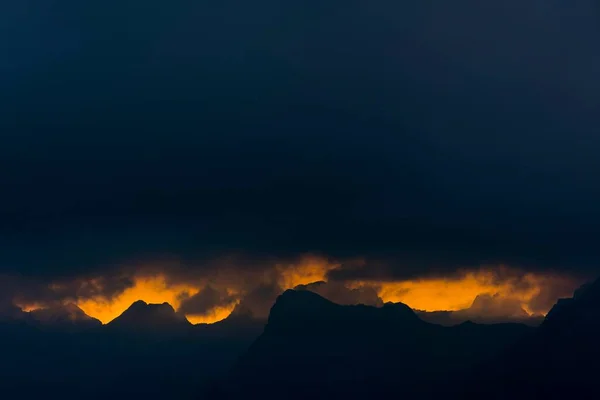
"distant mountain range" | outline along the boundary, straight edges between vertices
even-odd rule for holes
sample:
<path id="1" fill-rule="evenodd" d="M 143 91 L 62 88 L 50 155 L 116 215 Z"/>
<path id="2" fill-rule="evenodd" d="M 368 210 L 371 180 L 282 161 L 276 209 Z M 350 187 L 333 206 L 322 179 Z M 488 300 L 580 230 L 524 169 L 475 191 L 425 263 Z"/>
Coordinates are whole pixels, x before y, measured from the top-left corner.
<path id="1" fill-rule="evenodd" d="M 470 307 L 465 309 L 454 311 L 426 311 L 416 310 L 417 315 L 425 321 L 446 326 L 453 326 L 468 321 L 484 324 L 491 324 L 511 322 L 515 323 L 519 323 L 531 326 L 538 326 L 543 322 L 545 317 L 542 315 L 531 315 L 524 310 L 519 302 L 507 299 L 502 299 L 497 296 L 486 294 L 482 294 L 477 296 Z"/>
<path id="2" fill-rule="evenodd" d="M 207 382 L 226 371 L 262 331 L 264 322 L 250 317 L 242 312 L 236 312 L 224 321 L 214 324 L 193 325 L 168 304 L 149 304 L 138 300 L 117 318 L 106 325 L 88 316 L 80 309 L 73 305 L 26 312 L 13 308 L 0 320 L 0 352 L 2 359 L 0 366 L 0 398 L 39 399 L 48 396 L 60 399 L 126 399 L 136 398 L 153 399 L 195 399 Z"/>
<path id="3" fill-rule="evenodd" d="M 143 333 L 164 334 L 182 332 L 187 331 L 192 325 L 183 314 L 178 314 L 171 305 L 167 303 L 157 304 L 149 304 L 140 300 L 135 302 L 119 316 L 107 324 L 107 329 L 129 333 Z"/>
<path id="4" fill-rule="evenodd" d="M 432 313 L 416 312 L 404 304 L 391 303 L 375 306 L 336 304 L 305 288 L 286 291 L 277 298 L 266 321 L 255 317 L 241 304 L 229 317 L 219 323 L 193 325 L 166 303 L 153 305 L 138 300 L 110 324 L 103 325 L 72 304 L 28 312 L 9 306 L 0 309 L 0 395 L 4 398 L 35 399 L 51 396 L 61 399 L 222 399 L 255 398 L 266 399 L 313 399 L 393 397 L 392 393 L 403 399 L 473 399 L 570 398 L 593 389 L 600 353 L 600 285 L 600 280 L 579 289 L 571 299 L 559 300 L 538 328 L 516 323 L 482 324 L 469 321 L 454 324 L 469 313 L 456 312 L 445 326 L 429 322 Z M 489 298 L 477 298 L 471 308 L 489 306 Z M 490 312 L 488 320 L 493 321 L 494 313 Z"/>

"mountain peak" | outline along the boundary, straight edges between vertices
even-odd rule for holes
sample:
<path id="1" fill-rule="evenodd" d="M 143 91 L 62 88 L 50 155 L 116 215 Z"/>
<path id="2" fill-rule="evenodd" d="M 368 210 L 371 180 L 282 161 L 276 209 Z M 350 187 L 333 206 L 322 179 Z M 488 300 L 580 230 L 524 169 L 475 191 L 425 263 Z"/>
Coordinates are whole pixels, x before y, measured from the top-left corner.
<path id="1" fill-rule="evenodd" d="M 297 290 L 289 289 L 276 298 L 275 303 L 271 309 L 268 320 L 270 324 L 286 321 L 293 319 L 297 320 L 312 319 L 317 319 L 321 316 L 326 315 L 330 310 L 340 306 L 311 291 Z"/>
<path id="2" fill-rule="evenodd" d="M 191 326 L 191 325 L 184 315 L 177 313 L 173 307 L 167 302 L 158 304 L 148 303 L 142 300 L 139 300 L 134 303 L 118 317 L 111 321 L 108 325 L 113 327 L 124 328 L 135 330 L 142 330 L 146 329 L 153 330 L 159 329 L 163 330 L 172 328 L 177 329 L 182 327 Z"/>
<path id="3" fill-rule="evenodd" d="M 361 305 L 342 305 L 334 303 L 310 291 L 288 290 L 277 298 L 264 331 L 252 345 L 236 366 L 235 377 L 245 393 L 247 387 L 252 388 L 263 379 L 264 385 L 261 393 L 283 391 L 304 386 L 329 391 L 322 398 L 361 397 L 354 391 L 361 386 L 352 387 L 354 377 L 369 377 L 360 383 L 369 382 L 369 392 L 364 392 L 365 397 L 372 395 L 373 388 L 383 388 L 382 393 L 394 388 L 421 394 L 433 372 L 446 369 L 451 377 L 462 365 L 476 365 L 481 360 L 523 336 L 525 330 L 518 326 L 492 326 L 487 329 L 475 327 L 459 330 L 439 326 L 422 321 L 410 307 L 402 303 L 387 303 L 380 307 Z M 273 391 L 272 382 L 282 385 Z M 467 328 L 473 323 L 465 323 Z"/>
<path id="4" fill-rule="evenodd" d="M 311 291 L 305 290 L 298 290 L 288 289 L 281 294 L 277 299 L 275 304 L 296 307 L 301 307 L 305 309 L 309 307 L 316 307 L 334 305 L 334 303 L 326 299 L 320 295 Z"/>
<path id="5" fill-rule="evenodd" d="M 142 308 L 147 306 L 149 304 L 142 300 L 138 300 L 134 302 L 133 302 L 129 308 Z"/>
<path id="6" fill-rule="evenodd" d="M 58 304 L 52 305 L 46 308 L 42 308 L 29 312 L 29 314 L 34 320 L 43 325 L 91 327 L 100 326 L 101 322 L 95 318 L 88 316 L 83 310 L 73 303 L 69 303 L 65 304 Z"/>
<path id="7" fill-rule="evenodd" d="M 267 325 L 265 329 L 271 331 L 320 334 L 331 331 L 338 331 L 343 325 L 350 331 L 360 331 L 373 328 L 393 325 L 402 329 L 411 329 L 422 322 L 409 307 L 401 303 L 389 303 L 380 308 L 372 306 L 360 305 L 341 305 L 334 303 L 311 291 L 299 290 L 287 290 L 279 296 L 271 310 Z"/>
<path id="8" fill-rule="evenodd" d="M 161 312 L 169 313 L 170 312 L 175 313 L 175 309 L 167 302 L 159 303 L 148 303 L 142 300 L 138 300 L 131 304 L 131 305 L 125 312 L 131 311 L 135 311 L 148 309 L 152 309 Z"/>
<path id="9" fill-rule="evenodd" d="M 383 305 L 383 310 L 389 313 L 393 313 L 396 317 L 403 318 L 413 319 L 417 320 L 419 319 L 417 315 L 412 308 L 405 304 L 400 302 L 396 303 L 388 302 Z"/>

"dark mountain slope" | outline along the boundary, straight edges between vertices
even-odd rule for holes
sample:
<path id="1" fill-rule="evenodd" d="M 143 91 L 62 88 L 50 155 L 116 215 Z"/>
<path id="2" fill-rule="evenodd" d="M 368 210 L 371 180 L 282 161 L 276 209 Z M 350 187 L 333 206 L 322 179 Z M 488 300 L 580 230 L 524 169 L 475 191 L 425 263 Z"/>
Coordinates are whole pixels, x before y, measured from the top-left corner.
<path id="1" fill-rule="evenodd" d="M 171 305 L 167 303 L 157 304 L 149 304 L 140 300 L 135 302 L 125 311 L 107 325 L 107 328 L 113 330 L 121 330 L 129 332 L 162 332 L 189 329 L 192 325 L 182 314 L 178 314 Z"/>
<path id="2" fill-rule="evenodd" d="M 148 304 L 137 301 L 112 323 L 87 329 L 75 329 L 64 320 L 71 321 L 62 307 L 36 314 L 37 320 L 28 313 L 22 313 L 30 319 L 6 319 L 0 323 L 0 352 L 2 359 L 0 366 L 0 398 L 36 399 L 47 397 L 62 399 L 128 399 L 132 398 L 185 400 L 195 398 L 206 384 L 227 371 L 262 331 L 264 323 L 241 312 L 236 312 L 220 323 L 208 325 L 192 325 L 168 304 Z"/>
<path id="3" fill-rule="evenodd" d="M 549 313 L 539 329 L 530 338 L 519 343 L 494 362 L 483 365 L 472 373 L 470 381 L 462 386 L 462 395 L 473 399 L 494 396 L 499 399 L 522 399 L 541 398 L 552 399 L 587 398 L 597 390 L 597 378 L 600 372 L 600 279 L 577 290 L 572 298 L 559 300 Z"/>
<path id="4" fill-rule="evenodd" d="M 237 390 L 263 397 L 283 393 L 288 397 L 301 398 L 305 396 L 344 396 L 352 398 L 362 395 L 383 394 L 400 387 L 405 397 L 426 397 L 432 382 L 444 383 L 471 365 L 493 356 L 531 331 L 528 327 L 516 324 L 480 325 L 469 322 L 448 328 L 424 322 L 406 305 L 389 303 L 380 308 L 365 306 L 339 306 L 311 292 L 289 290 L 280 296 L 273 307 L 264 332 L 241 359 L 234 371 L 232 381 L 237 384 L 230 395 L 236 397 Z"/>
<path id="5" fill-rule="evenodd" d="M 29 313 L 31 317 L 39 327 L 46 328 L 64 330 L 83 330 L 97 328 L 103 324 L 97 319 L 90 317 L 81 309 L 76 304 L 70 304 L 60 305 L 34 310 Z"/>

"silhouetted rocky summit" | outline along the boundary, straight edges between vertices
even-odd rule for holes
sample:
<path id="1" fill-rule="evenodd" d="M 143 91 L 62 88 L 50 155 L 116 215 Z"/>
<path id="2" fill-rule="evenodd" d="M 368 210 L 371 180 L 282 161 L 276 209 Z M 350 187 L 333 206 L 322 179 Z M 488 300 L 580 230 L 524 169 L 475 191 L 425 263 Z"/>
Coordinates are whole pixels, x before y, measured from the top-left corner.
<path id="1" fill-rule="evenodd" d="M 173 331 L 190 327 L 193 325 L 181 314 L 177 313 L 173 307 L 168 303 L 156 304 L 149 304 L 141 300 L 135 302 L 119 316 L 112 321 L 107 326 L 111 329 L 117 329 L 131 331 L 147 331 L 151 332 L 162 331 Z"/>

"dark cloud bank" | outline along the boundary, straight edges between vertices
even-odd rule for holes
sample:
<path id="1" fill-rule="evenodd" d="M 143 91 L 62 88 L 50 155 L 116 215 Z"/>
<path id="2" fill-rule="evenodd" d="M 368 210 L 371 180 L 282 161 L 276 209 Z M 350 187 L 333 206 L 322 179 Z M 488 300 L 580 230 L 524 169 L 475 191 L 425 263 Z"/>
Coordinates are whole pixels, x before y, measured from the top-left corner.
<path id="1" fill-rule="evenodd" d="M 261 260 L 316 252 L 340 259 L 361 256 L 373 261 L 366 267 L 340 269 L 338 279 L 399 279 L 450 274 L 458 269 L 503 263 L 525 271 L 562 273 L 587 277 L 598 274 L 599 195 L 597 177 L 600 172 L 599 149 L 600 69 L 598 11 L 596 2 L 473 1 L 423 3 L 382 1 L 298 2 L 228 0 L 216 3 L 151 1 L 138 8 L 135 1 L 84 3 L 50 1 L 9 2 L 0 6 L 0 25 L 5 28 L 0 49 L 0 271 L 16 283 L 24 281 L 43 297 L 44 283 L 102 276 L 107 294 L 129 285 L 122 271 L 127 262 L 173 257 L 186 269 L 202 269 L 205 261 L 224 254 L 242 254 L 244 269 L 260 269 Z M 193 300 L 206 307 L 227 296 L 215 290 Z M 75 286 L 63 290 L 84 296 L 95 288 Z"/>

